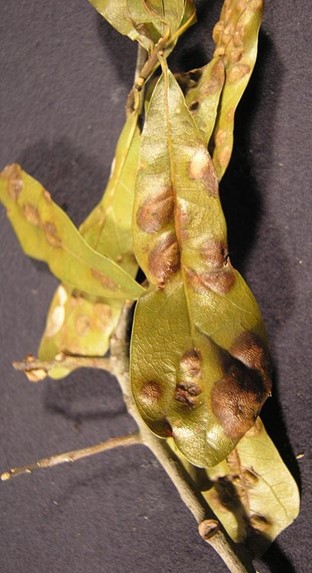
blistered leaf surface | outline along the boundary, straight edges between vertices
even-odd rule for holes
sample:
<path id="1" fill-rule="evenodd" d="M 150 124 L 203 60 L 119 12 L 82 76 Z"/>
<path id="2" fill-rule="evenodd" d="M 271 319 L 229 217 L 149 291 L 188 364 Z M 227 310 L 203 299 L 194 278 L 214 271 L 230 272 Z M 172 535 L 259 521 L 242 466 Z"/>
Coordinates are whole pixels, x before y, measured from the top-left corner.
<path id="1" fill-rule="evenodd" d="M 52 201 L 51 197 L 36 180 L 25 173 L 18 165 L 14 164 L 5 168 L 1 175 L 0 182 L 0 198 L 6 209 L 9 218 L 25 253 L 48 264 L 52 273 L 66 284 L 93 295 L 117 299 L 136 298 L 141 294 L 143 290 L 130 275 L 109 258 L 91 249 L 65 213 Z"/>
<path id="2" fill-rule="evenodd" d="M 176 80 L 163 63 L 163 73 L 153 93 L 142 137 L 134 213 L 134 246 L 136 257 L 151 284 L 150 291 L 137 302 L 132 338 L 131 367 L 133 393 L 142 417 L 154 432 L 162 436 L 172 435 L 181 451 L 195 465 L 208 467 L 216 464 L 225 457 L 253 423 L 270 391 L 269 364 L 265 332 L 258 307 L 252 294 L 238 272 L 234 270 L 228 257 L 225 222 L 218 194 L 218 182 L 210 157 L 188 109 Z"/>
<path id="3" fill-rule="evenodd" d="M 119 139 L 109 181 L 102 199 L 81 226 L 80 231 L 90 246 L 101 253 L 105 252 L 134 278 L 139 267 L 133 255 L 131 228 L 132 209 L 139 148 L 139 131 L 137 125 L 137 112 L 128 117 Z M 39 359 L 52 361 L 59 352 L 81 356 L 104 356 L 108 349 L 110 338 L 116 327 L 123 302 L 107 299 L 90 297 L 65 285 L 60 285 L 56 291 L 48 313 L 46 327 L 39 347 Z M 51 378 L 60 378 L 70 373 L 69 368 L 59 367 L 48 371 Z"/>
<path id="4" fill-rule="evenodd" d="M 213 37 L 216 46 L 214 57 L 222 59 L 225 69 L 225 80 L 220 101 L 214 137 L 214 141 L 211 146 L 213 163 L 220 181 L 230 161 L 233 145 L 234 118 L 236 109 L 248 83 L 254 67 L 257 54 L 259 30 L 262 18 L 263 0 L 230 0 L 224 3 L 219 21 L 214 28 Z"/>
<path id="5" fill-rule="evenodd" d="M 234 541 L 246 543 L 256 555 L 261 555 L 282 530 L 289 526 L 298 515 L 300 502 L 297 484 L 288 470 L 259 418 L 254 427 L 250 429 L 227 459 L 209 471 L 209 477 L 212 481 L 213 487 L 203 493 L 207 501 L 223 524 Z"/>

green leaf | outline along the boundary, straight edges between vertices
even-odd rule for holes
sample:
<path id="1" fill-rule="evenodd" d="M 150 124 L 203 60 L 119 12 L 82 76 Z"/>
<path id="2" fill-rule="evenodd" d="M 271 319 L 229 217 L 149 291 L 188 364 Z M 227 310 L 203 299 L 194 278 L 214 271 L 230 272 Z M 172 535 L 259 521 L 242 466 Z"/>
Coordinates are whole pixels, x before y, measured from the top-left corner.
<path id="1" fill-rule="evenodd" d="M 213 58 L 220 58 L 223 62 L 225 69 L 225 81 L 220 102 L 212 149 L 212 157 L 219 181 L 220 181 L 228 165 L 232 152 L 235 111 L 248 83 L 254 67 L 257 55 L 258 35 L 262 19 L 263 5 L 263 0 L 231 0 L 223 5 L 219 21 L 214 28 L 213 37 L 216 47 Z"/>
<path id="2" fill-rule="evenodd" d="M 164 437 L 171 433 L 182 453 L 195 465 L 205 467 L 213 466 L 226 457 L 246 431 L 252 426 L 270 390 L 269 363 L 265 330 L 256 301 L 239 273 L 233 269 L 228 257 L 225 222 L 219 198 L 217 180 L 210 157 L 188 109 L 176 80 L 163 63 L 163 71 L 152 96 L 141 140 L 140 163 L 137 180 L 133 223 L 135 256 L 151 284 L 151 290 L 138 300 L 133 327 L 131 358 L 131 371 L 133 394 L 142 417 L 154 432 Z"/>
<path id="3" fill-rule="evenodd" d="M 128 13 L 127 0 L 89 0 L 90 4 L 120 33 L 129 37 L 133 40 L 137 40 L 139 36 L 130 18 Z"/>
<path id="4" fill-rule="evenodd" d="M 184 26 L 188 20 L 189 22 L 185 28 L 195 21 L 195 9 L 192 0 L 117 0 L 88 0 L 94 7 L 117 31 L 133 40 L 137 40 L 149 53 L 161 37 L 168 35 L 168 38 L 176 33 L 180 25 Z"/>
<path id="5" fill-rule="evenodd" d="M 135 182 L 137 170 L 140 131 L 137 126 L 138 113 L 134 112 L 128 117 L 119 139 L 116 150 L 110 178 L 102 199 L 80 227 L 80 232 L 89 245 L 100 253 L 106 253 L 134 278 L 137 274 L 138 266 L 133 253 L 132 244 L 131 225 Z M 47 361 L 54 359 L 60 352 L 80 356 L 104 356 L 108 350 L 110 338 L 116 328 L 123 303 L 117 300 L 90 297 L 65 285 L 60 285 L 57 289 L 48 312 L 46 326 L 39 348 L 39 359 Z M 58 367 L 48 371 L 51 378 L 61 378 L 72 372 L 68 368 Z"/>
<path id="6" fill-rule="evenodd" d="M 38 182 L 23 171 L 20 166 L 15 164 L 5 168 L 0 177 L 0 199 L 6 208 L 10 220 L 25 253 L 48 264 L 52 273 L 66 284 L 95 296 L 107 297 L 117 299 L 136 299 L 144 290 L 134 279 L 117 264 L 108 257 L 98 253 L 87 244 L 66 214 L 52 201 L 51 197 Z"/>
<path id="7" fill-rule="evenodd" d="M 142 34 L 153 40 L 155 45 L 159 39 L 167 36 L 168 40 L 178 29 L 183 19 L 185 10 L 185 0 L 127 0 L 128 8 L 130 17 L 136 28 Z"/>
<path id="8" fill-rule="evenodd" d="M 268 435 L 260 418 L 258 418 L 254 425 L 245 435 L 225 460 L 209 470 L 200 470 L 192 465 L 178 450 L 172 438 L 168 438 L 168 444 L 178 457 L 189 474 L 197 490 L 200 491 L 234 542 L 243 543 L 251 550 L 253 554 L 259 556 L 265 552 L 272 541 L 285 529 L 289 526 L 299 513 L 300 501 L 297 484 L 282 460 L 274 444 Z"/>
<path id="9" fill-rule="evenodd" d="M 192 70 L 184 74 L 178 74 L 175 76 L 178 82 L 185 94 L 185 101 L 202 136 L 204 143 L 208 146 L 211 137 L 215 126 L 220 98 L 225 78 L 223 61 L 219 58 L 213 58 L 207 65 L 201 68 Z"/>

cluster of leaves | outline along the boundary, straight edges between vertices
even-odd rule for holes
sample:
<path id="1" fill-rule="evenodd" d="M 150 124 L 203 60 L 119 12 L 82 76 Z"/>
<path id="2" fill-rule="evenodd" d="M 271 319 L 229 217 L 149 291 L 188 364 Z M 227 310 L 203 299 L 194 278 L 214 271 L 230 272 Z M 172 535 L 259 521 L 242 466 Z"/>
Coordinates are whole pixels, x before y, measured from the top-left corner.
<path id="1" fill-rule="evenodd" d="M 256 301 L 243 279 L 231 264 L 228 253 L 225 221 L 219 197 L 218 186 L 231 158 L 235 111 L 254 67 L 262 12 L 262 0 L 225 0 L 219 20 L 213 31 L 215 50 L 211 61 L 201 68 L 182 74 L 172 74 L 166 61 L 181 34 L 197 19 L 192 0 L 90 0 L 91 4 L 121 33 L 138 42 L 140 51 L 145 56 L 129 98 L 127 118 L 118 142 L 110 178 L 102 199 L 78 230 L 41 185 L 16 165 L 5 167 L 0 178 L 0 196 L 24 251 L 31 256 L 44 261 L 62 282 L 52 300 L 39 350 L 39 358 L 47 363 L 61 355 L 84 357 L 104 356 L 107 351 L 125 300 L 137 300 L 131 335 L 130 373 L 134 400 L 142 418 L 156 435 L 167 440 L 235 542 L 248 540 L 255 551 L 262 552 L 273 538 L 296 517 L 298 509 L 298 490 L 257 415 L 271 391 L 270 364 L 266 333 Z M 65 377 L 76 365 L 64 367 L 61 362 L 49 370 L 49 377 Z M 146 277 L 142 285 L 136 280 L 139 267 Z"/>

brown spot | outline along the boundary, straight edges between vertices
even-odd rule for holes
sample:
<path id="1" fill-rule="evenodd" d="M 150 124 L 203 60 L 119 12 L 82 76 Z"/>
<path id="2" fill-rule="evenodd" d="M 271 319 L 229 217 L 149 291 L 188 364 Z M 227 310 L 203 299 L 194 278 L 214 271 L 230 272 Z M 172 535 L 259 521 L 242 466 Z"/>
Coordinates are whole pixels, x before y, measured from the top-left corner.
<path id="1" fill-rule="evenodd" d="M 3 178 L 8 180 L 8 193 L 12 200 L 16 201 L 18 198 L 23 188 L 23 181 L 21 176 L 22 170 L 18 164 L 13 164 L 5 167 L 1 174 Z"/>
<path id="2" fill-rule="evenodd" d="M 226 115 L 226 118 L 228 122 L 232 122 L 234 120 L 235 112 L 235 108 L 233 107 L 231 107 L 228 111 Z"/>
<path id="3" fill-rule="evenodd" d="M 91 325 L 89 316 L 84 315 L 80 315 L 76 318 L 75 325 L 76 331 L 79 336 L 85 336 L 90 330 Z"/>
<path id="4" fill-rule="evenodd" d="M 219 501 L 224 508 L 233 512 L 239 508 L 241 504 L 241 501 L 238 493 L 235 487 L 230 478 L 231 477 L 223 476 L 218 478 L 214 485 L 215 490 L 217 493 Z"/>
<path id="5" fill-rule="evenodd" d="M 255 370 L 250 370 L 240 363 L 232 365 L 227 374 L 222 379 L 215 383 L 212 392 L 212 409 L 224 430 L 226 435 L 231 439 L 240 439 L 253 425 L 268 395 L 261 378 Z"/>
<path id="6" fill-rule="evenodd" d="M 217 133 L 216 131 L 215 142 L 217 146 L 223 146 L 226 140 L 227 136 L 227 131 L 224 129 L 218 129 Z"/>
<path id="7" fill-rule="evenodd" d="M 202 180 L 208 193 L 212 196 L 218 196 L 218 182 L 214 167 L 212 162 L 205 148 L 202 147 L 196 150 L 189 164 L 189 175 L 190 179 Z"/>
<path id="8" fill-rule="evenodd" d="M 163 190 L 154 197 L 146 199 L 142 206 L 138 209 L 136 217 L 137 224 L 139 228 L 146 232 L 151 233 L 158 231 L 173 220 L 173 207 L 174 209 L 173 201 L 172 188 Z"/>
<path id="9" fill-rule="evenodd" d="M 225 242 L 214 239 L 208 239 L 201 248 L 200 253 L 202 258 L 208 265 L 214 269 L 221 269 L 229 263 L 227 246 Z"/>
<path id="10" fill-rule="evenodd" d="M 118 286 L 116 282 L 112 279 L 106 276 L 99 271 L 95 269 L 91 269 L 91 273 L 94 278 L 98 281 L 99 281 L 102 286 L 106 289 L 112 290 L 114 291 L 118 289 Z"/>
<path id="11" fill-rule="evenodd" d="M 52 201 L 52 200 L 51 196 L 49 192 L 45 190 L 43 190 L 43 196 L 48 203 L 51 203 Z"/>
<path id="12" fill-rule="evenodd" d="M 193 102 L 189 105 L 189 111 L 194 112 L 198 110 L 199 106 L 199 102 L 198 100 Z"/>
<path id="13" fill-rule="evenodd" d="M 193 407 L 196 403 L 196 398 L 202 393 L 202 389 L 195 383 L 189 382 L 181 382 L 177 384 L 175 392 L 175 399 L 179 402 L 189 407 Z"/>
<path id="14" fill-rule="evenodd" d="M 105 326 L 110 319 L 111 319 L 112 313 L 111 307 L 109 305 L 101 303 L 96 303 L 94 307 L 94 312 L 97 319 L 100 322 Z"/>
<path id="15" fill-rule="evenodd" d="M 187 211 L 177 205 L 176 208 L 175 215 L 176 225 L 178 232 L 178 233 L 182 241 L 186 241 L 187 240 L 189 235 L 188 231 L 189 225 L 189 216 Z"/>
<path id="16" fill-rule="evenodd" d="M 270 525 L 270 521 L 265 517 L 263 515 L 255 514 L 249 518 L 249 523 L 252 528 L 260 532 L 264 532 L 268 529 Z"/>
<path id="17" fill-rule="evenodd" d="M 180 254 L 178 245 L 175 234 L 172 231 L 159 241 L 150 253 L 148 261 L 149 269 L 150 273 L 154 276 L 159 286 L 163 286 L 173 274 L 179 270 L 180 266 Z"/>
<path id="18" fill-rule="evenodd" d="M 217 156 L 221 167 L 225 167 L 228 165 L 231 155 L 231 151 L 232 151 L 230 146 L 226 146 L 220 149 L 217 150 Z"/>
<path id="19" fill-rule="evenodd" d="M 234 48 L 236 49 L 232 49 L 229 54 L 229 58 L 231 62 L 231 63 L 235 64 L 239 62 L 242 57 L 243 53 L 243 50 L 240 48 Z"/>
<path id="20" fill-rule="evenodd" d="M 235 274 L 231 266 L 228 268 L 217 270 L 212 270 L 214 271 L 199 274 L 194 271 L 190 269 L 186 269 L 187 277 L 191 284 L 193 289 L 200 294 L 204 294 L 208 289 L 218 294 L 222 295 L 227 294 L 230 290 L 235 280 Z"/>
<path id="21" fill-rule="evenodd" d="M 249 332 L 243 332 L 236 340 L 230 349 L 231 355 L 238 359 L 246 366 L 253 369 L 261 371 L 266 389 L 269 393 L 271 390 L 271 376 L 272 366 L 270 356 L 268 350 L 261 339 L 257 334 Z"/>
<path id="22" fill-rule="evenodd" d="M 147 406 L 152 406 L 156 403 L 157 403 L 160 398 L 162 393 L 160 384 L 154 381 L 148 381 L 143 384 L 141 388 L 141 391 L 139 395 L 139 399 Z"/>
<path id="23" fill-rule="evenodd" d="M 187 378 L 191 378 L 191 379 L 200 377 L 201 371 L 201 366 L 200 357 L 198 353 L 194 348 L 184 354 L 181 359 L 180 364 L 183 375 Z"/>
<path id="24" fill-rule="evenodd" d="M 238 64 L 240 63 L 233 65 L 229 71 L 227 77 L 229 83 L 234 83 L 242 79 L 245 75 L 249 74 L 251 70 L 249 65 L 245 64 Z"/>
<path id="25" fill-rule="evenodd" d="M 58 236 L 56 227 L 54 223 L 49 221 L 45 223 L 44 224 L 44 229 L 46 236 L 47 240 L 52 247 L 56 247 L 57 248 L 61 247 L 62 243 L 61 238 Z"/>
<path id="26" fill-rule="evenodd" d="M 27 203 L 23 206 L 23 210 L 25 217 L 27 221 L 36 226 L 40 226 L 41 221 L 40 220 L 40 216 L 38 210 L 32 205 Z"/>

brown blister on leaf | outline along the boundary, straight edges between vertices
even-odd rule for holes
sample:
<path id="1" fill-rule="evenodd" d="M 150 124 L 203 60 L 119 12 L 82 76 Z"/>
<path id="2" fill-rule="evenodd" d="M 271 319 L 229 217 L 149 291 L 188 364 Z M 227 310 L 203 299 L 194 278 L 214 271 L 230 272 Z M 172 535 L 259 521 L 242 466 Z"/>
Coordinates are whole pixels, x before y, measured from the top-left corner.
<path id="1" fill-rule="evenodd" d="M 17 201 L 20 194 L 23 188 L 23 181 L 21 175 L 21 170 L 20 166 L 16 164 L 12 164 L 5 167 L 1 174 L 3 178 L 8 180 L 8 193 L 10 197 L 13 201 Z"/>
<path id="2" fill-rule="evenodd" d="M 37 208 L 30 204 L 26 203 L 23 207 L 23 210 L 26 220 L 32 224 L 39 227 L 41 225 L 41 221 L 39 213 L 37 209 Z"/>
<path id="3" fill-rule="evenodd" d="M 180 363 L 180 367 L 183 374 L 186 379 L 190 378 L 191 379 L 197 378 L 201 376 L 201 362 L 200 355 L 194 348 L 184 354 L 181 359 Z"/>
<path id="4" fill-rule="evenodd" d="M 244 365 L 237 362 L 237 364 L 232 365 L 227 373 L 223 378 L 216 382 L 212 390 L 211 403 L 213 412 L 219 421 L 228 437 L 235 440 L 240 438 L 253 426 L 260 411 L 264 403 L 268 396 L 266 385 L 261 376 L 257 371 L 246 368 Z"/>
<path id="5" fill-rule="evenodd" d="M 43 228 L 46 235 L 47 240 L 52 247 L 59 248 L 62 246 L 62 241 L 60 237 L 58 235 L 57 230 L 55 225 L 52 221 L 48 221 L 43 224 Z"/>
<path id="6" fill-rule="evenodd" d="M 228 252 L 227 245 L 225 241 L 219 241 L 216 239 L 207 239 L 202 245 L 200 250 L 200 254 L 202 258 L 208 266 L 214 269 L 220 269 L 228 263 Z"/>
<path id="7" fill-rule="evenodd" d="M 215 171 L 211 161 L 207 161 L 207 154 L 204 149 L 198 149 L 194 154 L 190 162 L 189 167 L 189 174 L 190 179 L 197 180 L 199 179 L 202 180 L 209 195 L 216 197 L 218 196 L 218 183 Z"/>
<path id="8" fill-rule="evenodd" d="M 146 199 L 142 206 L 138 210 L 136 216 L 137 225 L 142 230 L 148 233 L 154 233 L 159 231 L 173 220 L 173 212 L 174 206 L 172 189 L 168 188 L 159 192 L 156 197 L 153 197 Z"/>
<path id="9" fill-rule="evenodd" d="M 271 381 L 272 365 L 270 355 L 268 349 L 261 339 L 259 335 L 249 332 L 243 332 L 234 343 L 230 349 L 230 353 L 248 367 L 260 371 L 262 375 L 262 377 L 266 391 L 270 394 L 272 385 Z"/>
<path id="10" fill-rule="evenodd" d="M 113 291 L 118 289 L 118 286 L 116 282 L 108 277 L 104 275 L 99 271 L 95 269 L 91 269 L 91 273 L 94 278 L 99 281 L 100 284 L 105 288 L 107 288 Z"/>
<path id="11" fill-rule="evenodd" d="M 196 399 L 203 391 L 201 385 L 202 371 L 200 354 L 194 348 L 189 351 L 184 353 L 180 361 L 180 367 L 178 371 L 178 382 L 175 391 L 175 399 L 179 402 L 189 407 L 192 407 L 196 405 Z"/>
<path id="12" fill-rule="evenodd" d="M 177 384 L 175 392 L 175 399 L 179 402 L 188 407 L 194 407 L 196 403 L 196 399 L 202 392 L 202 390 L 198 384 L 186 381 L 187 382 L 181 382 Z"/>
<path id="13" fill-rule="evenodd" d="M 208 289 L 218 294 L 222 295 L 226 295 L 231 289 L 234 283 L 235 279 L 235 274 L 233 268 L 226 268 L 224 269 L 216 270 L 204 273 L 198 273 L 195 271 L 190 269 L 186 269 L 186 275 L 187 279 L 196 293 L 204 294 Z"/>
<path id="14" fill-rule="evenodd" d="M 149 272 L 154 278 L 159 286 L 163 287 L 170 277 L 178 271 L 180 267 L 180 253 L 175 234 L 173 232 L 169 232 L 156 244 L 150 253 L 148 259 Z"/>
<path id="15" fill-rule="evenodd" d="M 158 382 L 154 381 L 148 381 L 143 383 L 140 394 L 140 399 L 144 404 L 148 406 L 152 406 L 160 400 L 162 393 L 161 386 Z"/>

